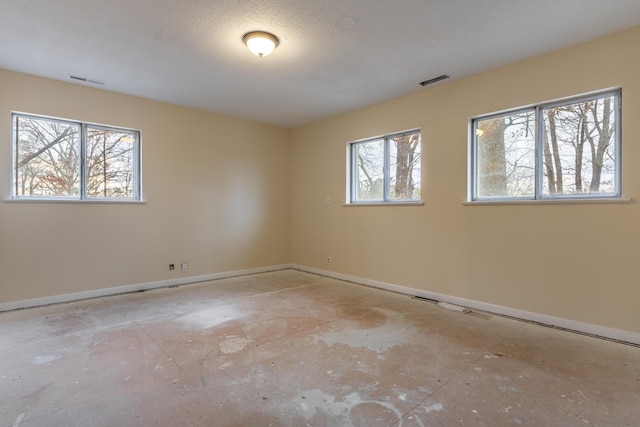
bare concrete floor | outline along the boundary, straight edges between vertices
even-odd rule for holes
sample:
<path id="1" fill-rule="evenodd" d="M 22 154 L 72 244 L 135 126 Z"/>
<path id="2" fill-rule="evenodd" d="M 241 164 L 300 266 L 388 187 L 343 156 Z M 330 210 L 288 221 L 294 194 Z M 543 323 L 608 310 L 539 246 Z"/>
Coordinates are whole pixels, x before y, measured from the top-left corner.
<path id="1" fill-rule="evenodd" d="M 0 426 L 395 426 L 512 425 L 521 426 L 640 426 L 640 348 L 478 313 L 463 314 L 444 310 L 429 302 L 292 270 L 289 270 L 0 314 Z"/>

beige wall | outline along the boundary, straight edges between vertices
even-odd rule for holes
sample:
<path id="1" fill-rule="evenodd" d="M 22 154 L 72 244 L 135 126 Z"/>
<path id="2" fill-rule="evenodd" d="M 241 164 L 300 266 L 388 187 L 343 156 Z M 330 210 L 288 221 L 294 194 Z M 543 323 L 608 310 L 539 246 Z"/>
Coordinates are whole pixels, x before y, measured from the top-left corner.
<path id="1" fill-rule="evenodd" d="M 0 302 L 6 302 L 127 285 L 289 263 L 290 204 L 289 130 L 117 94 L 76 85 L 0 70 L 0 197 L 9 198 L 10 115 L 12 110 L 140 129 L 142 133 L 142 171 L 144 204 L 93 204 L 0 202 Z M 189 261 L 190 272 L 181 274 L 178 264 Z M 168 269 L 169 262 L 178 267 L 172 273 Z"/>
<path id="2" fill-rule="evenodd" d="M 10 112 L 14 110 L 141 129 L 143 141 L 143 192 L 146 205 L 0 202 L 0 303 L 185 277 L 178 269 L 170 273 L 168 263 L 190 262 L 190 277 L 291 262 L 299 265 L 640 333 L 638 261 L 640 250 L 640 145 L 635 142 L 640 134 L 640 59 L 640 28 L 458 81 L 427 88 L 415 94 L 316 123 L 288 130 L 70 84 L 0 70 L 0 179 L 0 196 L 9 197 Z M 615 86 L 623 87 L 623 192 L 633 203 L 605 204 L 466 206 L 467 122 L 473 116 Z M 423 207 L 344 207 L 347 141 L 418 127 L 423 131 Z M 332 265 L 325 265 L 325 256 L 332 256 Z"/>
<path id="3" fill-rule="evenodd" d="M 640 28 L 457 81 L 423 90 L 415 94 L 292 130 L 292 262 L 305 266 L 573 320 L 640 333 L 640 284 L 640 204 L 640 144 L 636 143 L 640 134 Z M 623 194 L 634 202 L 619 204 L 582 204 L 465 206 L 467 183 L 467 123 L 472 116 L 617 86 L 623 87 Z M 345 207 L 345 151 L 349 141 L 419 127 L 423 133 L 423 206 L 390 207 Z M 332 256 L 332 265 L 325 265 L 325 256 Z M 334 201 L 325 205 L 326 195 Z"/>

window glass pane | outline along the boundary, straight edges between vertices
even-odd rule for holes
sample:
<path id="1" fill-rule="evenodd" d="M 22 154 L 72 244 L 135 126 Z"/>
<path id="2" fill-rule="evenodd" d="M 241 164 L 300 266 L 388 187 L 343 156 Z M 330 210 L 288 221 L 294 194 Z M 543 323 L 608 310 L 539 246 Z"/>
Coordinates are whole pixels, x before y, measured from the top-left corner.
<path id="1" fill-rule="evenodd" d="M 79 197 L 80 125 L 41 118 L 15 115 L 14 120 L 14 136 L 15 140 L 14 165 L 14 192 L 16 196 L 39 196 L 54 197 L 58 196 Z"/>
<path id="2" fill-rule="evenodd" d="M 383 200 L 384 188 L 384 139 L 376 140 L 353 144 L 355 167 L 354 179 L 355 201 L 379 200 Z"/>
<path id="3" fill-rule="evenodd" d="M 588 193 L 602 195 L 612 195 L 617 193 L 616 179 L 615 108 L 615 96 L 608 96 L 600 98 L 549 108 L 543 110 L 544 128 L 543 155 L 543 176 L 542 195 L 571 195 Z"/>
<path id="4" fill-rule="evenodd" d="M 421 145 L 419 132 L 407 135 L 397 136 L 390 139 L 390 169 L 389 173 L 390 177 L 390 200 L 420 200 L 421 184 Z"/>
<path id="5" fill-rule="evenodd" d="M 135 159 L 134 155 L 137 138 L 135 132 L 88 127 L 87 132 L 87 152 L 86 156 L 87 184 L 87 197 L 130 198 L 135 197 L 134 191 Z"/>
<path id="6" fill-rule="evenodd" d="M 533 198 L 535 194 L 535 112 L 531 110 L 524 112 L 491 118 L 475 120 L 476 146 L 476 198 L 511 197 L 524 197 Z"/>

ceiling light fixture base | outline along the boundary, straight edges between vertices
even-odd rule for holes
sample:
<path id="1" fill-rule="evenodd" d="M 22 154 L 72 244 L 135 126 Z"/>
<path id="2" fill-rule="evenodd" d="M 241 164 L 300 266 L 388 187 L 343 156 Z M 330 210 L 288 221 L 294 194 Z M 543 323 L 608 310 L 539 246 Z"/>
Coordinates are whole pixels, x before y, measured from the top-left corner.
<path id="1" fill-rule="evenodd" d="M 262 31 L 253 31 L 245 34 L 242 39 L 252 53 L 260 57 L 266 56 L 272 53 L 275 48 L 279 45 L 279 39 L 274 35 L 270 33 Z"/>

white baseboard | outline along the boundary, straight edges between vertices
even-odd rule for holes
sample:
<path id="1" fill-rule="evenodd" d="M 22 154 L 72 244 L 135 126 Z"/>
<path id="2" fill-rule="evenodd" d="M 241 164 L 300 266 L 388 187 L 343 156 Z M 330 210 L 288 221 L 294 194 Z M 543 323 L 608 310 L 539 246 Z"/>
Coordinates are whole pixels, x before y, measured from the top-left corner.
<path id="1" fill-rule="evenodd" d="M 479 310 L 529 321 L 591 335 L 625 342 L 640 345 L 640 333 L 612 328 L 548 315 L 531 312 L 493 304 L 432 292 L 417 289 L 369 279 L 294 264 L 290 267 L 298 270 L 321 275 L 368 286 L 400 293 L 453 304 Z"/>
<path id="2" fill-rule="evenodd" d="M 38 298 L 0 303 L 0 312 L 47 305 L 108 296 L 179 285 L 189 284 L 246 275 L 289 269 L 294 269 L 376 288 L 453 304 L 460 306 L 525 320 L 551 326 L 601 337 L 640 345 L 640 333 L 628 331 L 561 318 L 512 308 L 413 288 L 314 268 L 296 264 L 282 264 L 277 265 L 209 274 L 198 276 L 191 276 L 137 284 Z"/>
<path id="3" fill-rule="evenodd" d="M 216 273 L 198 276 L 190 276 L 151 282 L 114 287 L 52 296 L 46 297 L 22 300 L 12 302 L 0 303 L 0 312 L 67 302 L 135 292 L 173 286 L 202 282 L 231 277 L 288 269 L 292 268 L 290 264 L 283 264 L 270 266 Z"/>

